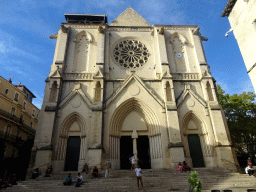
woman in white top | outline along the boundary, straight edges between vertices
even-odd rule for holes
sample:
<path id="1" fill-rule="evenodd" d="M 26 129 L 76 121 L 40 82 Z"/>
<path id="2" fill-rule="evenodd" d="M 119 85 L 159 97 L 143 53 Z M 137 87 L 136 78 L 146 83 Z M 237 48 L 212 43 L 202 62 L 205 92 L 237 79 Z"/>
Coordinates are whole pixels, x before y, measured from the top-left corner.
<path id="1" fill-rule="evenodd" d="M 131 158 L 132 168 L 135 168 L 135 165 L 137 161 L 136 162 L 136 157 L 133 155 Z"/>
<path id="2" fill-rule="evenodd" d="M 135 167 L 135 171 L 137 179 L 137 185 L 139 190 L 139 180 L 141 183 L 141 185 L 143 189 L 143 184 L 141 174 L 141 169 L 139 165 L 138 164 L 136 169 Z"/>
<path id="3" fill-rule="evenodd" d="M 250 176 L 254 174 L 254 171 L 251 165 L 248 165 L 245 169 L 246 174 L 250 174 L 248 175 Z"/>

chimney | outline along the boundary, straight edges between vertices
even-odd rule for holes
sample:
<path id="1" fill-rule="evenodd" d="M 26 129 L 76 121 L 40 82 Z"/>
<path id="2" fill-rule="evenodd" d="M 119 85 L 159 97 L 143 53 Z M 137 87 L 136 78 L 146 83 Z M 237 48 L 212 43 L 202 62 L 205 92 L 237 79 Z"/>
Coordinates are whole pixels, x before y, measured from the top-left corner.
<path id="1" fill-rule="evenodd" d="M 8 82 L 12 84 L 12 81 L 10 77 L 8 80 Z"/>
<path id="2" fill-rule="evenodd" d="M 20 86 L 21 82 L 19 82 L 17 86 Z"/>

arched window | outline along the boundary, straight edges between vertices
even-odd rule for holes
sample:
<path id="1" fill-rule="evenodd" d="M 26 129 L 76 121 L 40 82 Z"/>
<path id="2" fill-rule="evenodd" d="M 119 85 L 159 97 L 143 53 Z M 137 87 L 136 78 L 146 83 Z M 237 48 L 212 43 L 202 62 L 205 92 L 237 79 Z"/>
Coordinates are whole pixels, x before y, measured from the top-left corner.
<path id="1" fill-rule="evenodd" d="M 173 51 L 176 67 L 176 72 L 181 73 L 187 72 L 188 70 L 186 65 L 185 54 L 185 48 L 184 46 L 187 42 L 186 38 L 182 35 L 176 32 L 177 33 L 172 34 L 170 43 L 172 44 Z"/>
<path id="2" fill-rule="evenodd" d="M 209 101 L 214 101 L 211 87 L 209 81 L 207 81 L 206 87 L 207 85 L 207 90 Z"/>
<path id="3" fill-rule="evenodd" d="M 86 69 L 88 62 L 88 57 L 90 42 L 92 41 L 92 37 L 91 37 L 90 33 L 83 31 L 77 35 L 77 36 L 74 41 L 75 43 L 74 64 L 73 62 L 73 71 L 86 71 Z"/>
<path id="4" fill-rule="evenodd" d="M 99 81 L 98 81 L 95 88 L 95 102 L 99 102 L 101 99 L 101 85 Z"/>
<path id="5" fill-rule="evenodd" d="M 171 91 L 170 84 L 167 80 L 166 85 L 166 97 L 167 101 L 172 101 Z"/>
<path id="6" fill-rule="evenodd" d="M 56 102 L 57 88 L 57 81 L 54 81 L 52 85 L 52 86 L 50 94 L 49 102 Z"/>

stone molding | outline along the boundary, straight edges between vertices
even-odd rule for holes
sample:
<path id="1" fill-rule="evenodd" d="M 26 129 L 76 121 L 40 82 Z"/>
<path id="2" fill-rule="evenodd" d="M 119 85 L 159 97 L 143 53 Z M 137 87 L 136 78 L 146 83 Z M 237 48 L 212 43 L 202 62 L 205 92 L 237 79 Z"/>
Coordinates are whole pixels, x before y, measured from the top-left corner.
<path id="1" fill-rule="evenodd" d="M 59 105 L 60 108 L 62 108 L 68 103 L 77 95 L 79 95 L 80 96 L 82 101 L 91 109 L 92 109 L 92 102 L 89 98 L 80 88 L 79 86 L 77 90 L 74 90 L 67 95 L 64 100 L 63 99 Z"/>
<path id="2" fill-rule="evenodd" d="M 45 106 L 45 110 L 43 111 L 50 112 L 54 112 L 58 109 L 57 108 L 56 106 Z"/>
<path id="3" fill-rule="evenodd" d="M 168 148 L 175 148 L 180 147 L 184 147 L 183 143 L 181 142 L 174 143 L 170 142 L 168 145 Z"/>
<path id="4" fill-rule="evenodd" d="M 177 108 L 181 105 L 189 93 L 193 98 L 194 98 L 205 107 L 207 107 L 207 104 L 205 100 L 203 99 L 192 90 L 191 90 L 189 85 L 187 85 L 184 90 L 177 99 L 176 101 L 177 105 Z"/>
<path id="5" fill-rule="evenodd" d="M 70 80 L 74 81 L 85 80 L 93 80 L 93 78 L 95 74 L 93 73 L 65 73 L 64 76 L 63 80 L 65 81 Z"/>
<path id="6" fill-rule="evenodd" d="M 130 76 L 125 79 L 125 81 L 124 81 L 122 86 L 116 90 L 114 92 L 108 100 L 107 98 L 106 106 L 110 105 L 121 92 L 126 88 L 130 81 L 134 80 L 140 84 L 156 101 L 162 106 L 163 109 L 164 107 L 165 106 L 163 101 L 155 94 L 154 94 L 153 90 L 149 89 L 140 78 L 140 77 L 135 74 L 131 74 Z"/>
<path id="7" fill-rule="evenodd" d="M 109 31 L 122 31 L 137 32 L 151 32 L 154 30 L 150 28 L 123 28 L 117 27 L 119 28 L 108 28 Z"/>
<path id="8" fill-rule="evenodd" d="M 173 80 L 200 80 L 199 77 L 199 73 L 171 73 Z"/>
<path id="9" fill-rule="evenodd" d="M 86 29 L 87 28 L 95 29 L 98 29 L 100 27 L 97 25 L 92 26 L 90 25 L 84 25 L 70 24 L 64 24 L 65 27 L 78 28 L 84 29 L 82 28 Z"/>

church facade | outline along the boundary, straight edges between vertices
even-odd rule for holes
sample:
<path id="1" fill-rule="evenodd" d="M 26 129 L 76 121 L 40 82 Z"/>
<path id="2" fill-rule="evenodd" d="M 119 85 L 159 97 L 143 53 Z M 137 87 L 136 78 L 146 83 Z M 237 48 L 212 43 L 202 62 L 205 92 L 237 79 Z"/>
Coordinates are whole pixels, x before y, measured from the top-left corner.
<path id="1" fill-rule="evenodd" d="M 49 36 L 57 40 L 55 53 L 50 73 L 46 80 L 45 93 L 34 145 L 33 149 L 36 153 L 35 167 L 52 164 L 55 171 L 81 170 L 84 163 L 87 162 L 89 166 L 96 166 L 103 168 L 106 161 L 111 161 L 113 169 L 122 169 L 129 168 L 128 156 L 133 154 L 138 157 L 143 168 L 169 168 L 176 167 L 178 162 L 187 161 L 191 167 L 223 167 L 235 169 L 236 160 L 224 114 L 217 98 L 216 92 L 215 81 L 210 72 L 201 42 L 207 38 L 200 35 L 198 26 L 184 25 L 151 25 L 136 12 L 132 8 L 128 8 L 112 22 L 108 25 L 106 15 L 95 15 L 65 14 L 67 22 L 62 24 L 58 34 Z"/>

